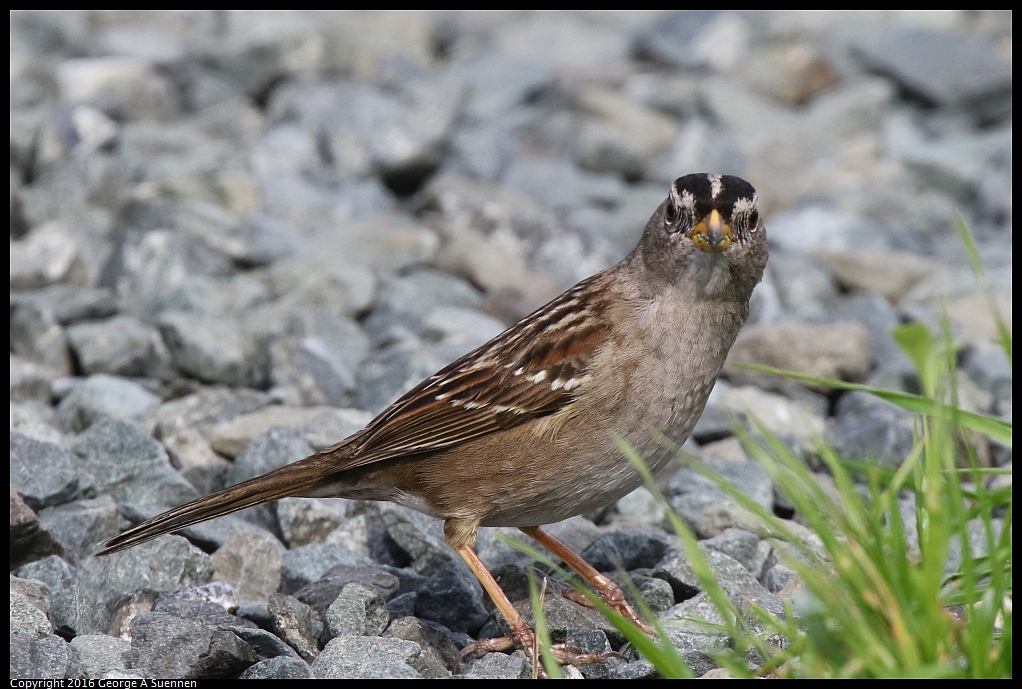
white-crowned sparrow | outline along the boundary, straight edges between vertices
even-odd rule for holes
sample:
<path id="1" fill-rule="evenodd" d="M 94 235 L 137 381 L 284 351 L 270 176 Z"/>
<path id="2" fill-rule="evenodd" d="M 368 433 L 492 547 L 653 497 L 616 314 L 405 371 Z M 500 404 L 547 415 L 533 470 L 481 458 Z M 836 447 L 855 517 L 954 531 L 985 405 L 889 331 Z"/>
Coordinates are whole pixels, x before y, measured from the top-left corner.
<path id="1" fill-rule="evenodd" d="M 107 554 L 224 514 L 288 496 L 335 497 L 393 501 L 444 520 L 445 539 L 469 565 L 510 625 L 512 636 L 473 645 L 478 652 L 522 644 L 531 649 L 534 636 L 473 550 L 479 526 L 517 526 L 544 545 L 593 585 L 604 600 L 645 628 L 612 582 L 538 527 L 614 502 L 637 487 L 641 478 L 613 441 L 616 435 L 636 449 L 656 471 L 672 458 L 653 431 L 683 443 L 691 431 L 749 309 L 749 299 L 767 263 L 766 238 L 753 186 L 735 176 L 693 173 L 677 179 L 648 222 L 637 246 L 623 261 L 577 284 L 509 329 L 420 383 L 353 436 L 305 459 L 156 516 L 106 542 Z M 560 658 L 578 658 L 561 647 Z"/>

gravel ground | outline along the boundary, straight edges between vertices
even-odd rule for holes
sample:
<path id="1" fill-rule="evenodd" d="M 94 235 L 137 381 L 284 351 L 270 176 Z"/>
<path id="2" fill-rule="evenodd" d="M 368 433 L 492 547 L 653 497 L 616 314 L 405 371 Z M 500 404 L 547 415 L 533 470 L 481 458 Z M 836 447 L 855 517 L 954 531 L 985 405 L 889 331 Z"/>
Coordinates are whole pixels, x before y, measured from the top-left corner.
<path id="1" fill-rule="evenodd" d="M 939 323 L 942 304 L 962 346 L 959 390 L 963 407 L 1011 419 L 1012 372 L 993 341 L 993 324 L 952 222 L 958 212 L 973 226 L 992 291 L 1010 322 L 1012 274 L 1012 36 L 1010 12 L 400 12 L 12 12 L 10 161 L 11 678 L 161 678 L 448 677 L 458 650 L 475 639 L 501 634 L 501 621 L 473 576 L 444 544 L 439 522 L 397 506 L 336 499 L 292 499 L 229 516 L 100 560 L 91 555 L 102 540 L 171 506 L 293 461 L 347 436 L 423 377 L 489 338 L 574 282 L 621 259 L 676 176 L 702 170 L 742 175 L 757 187 L 770 236 L 770 264 L 732 358 L 913 391 L 914 370 L 888 334 L 900 322 Z M 733 419 L 751 411 L 800 453 L 824 435 L 844 454 L 898 463 L 912 442 L 912 417 L 858 393 L 835 395 L 726 369 L 686 449 L 717 468 L 766 507 L 785 511 L 786 501 L 731 435 Z M 707 600 L 650 492 L 642 488 L 610 508 L 551 526 L 549 530 L 604 571 L 621 562 L 654 612 L 677 623 L 672 638 L 698 674 L 715 671 L 714 652 L 729 640 L 680 621 L 707 616 Z M 729 595 L 779 611 L 799 582 L 723 494 L 683 468 L 661 480 L 672 506 L 695 528 Z M 628 660 L 569 669 L 571 676 L 631 678 L 656 676 L 601 616 L 559 594 L 566 585 L 552 576 L 545 605 L 552 634 L 587 651 L 620 650 Z M 529 620 L 527 571 L 537 565 L 491 530 L 480 536 L 479 554 Z M 460 676 L 530 677 L 529 662 L 519 650 L 463 663 Z M 983 462 L 1011 467 L 1010 448 L 981 446 Z"/>

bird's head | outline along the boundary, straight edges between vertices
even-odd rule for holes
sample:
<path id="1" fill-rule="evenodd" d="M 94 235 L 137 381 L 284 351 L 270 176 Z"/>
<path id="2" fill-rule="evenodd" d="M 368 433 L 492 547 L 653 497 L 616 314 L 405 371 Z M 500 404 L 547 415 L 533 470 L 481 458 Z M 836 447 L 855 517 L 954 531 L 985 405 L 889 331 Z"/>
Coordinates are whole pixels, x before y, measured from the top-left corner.
<path id="1" fill-rule="evenodd" d="M 674 181 L 667 197 L 650 218 L 634 255 L 645 263 L 648 274 L 672 284 L 691 283 L 701 292 L 714 296 L 733 290 L 747 299 L 755 285 L 762 279 L 767 257 L 765 229 L 757 207 L 758 196 L 752 185 L 737 176 L 697 173 L 683 176 Z"/>

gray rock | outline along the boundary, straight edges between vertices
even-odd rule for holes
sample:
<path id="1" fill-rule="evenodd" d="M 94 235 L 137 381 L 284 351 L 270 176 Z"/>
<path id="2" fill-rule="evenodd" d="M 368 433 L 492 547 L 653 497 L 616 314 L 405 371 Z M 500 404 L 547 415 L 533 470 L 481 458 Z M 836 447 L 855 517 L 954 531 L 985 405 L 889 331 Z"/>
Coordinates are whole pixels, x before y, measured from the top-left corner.
<path id="1" fill-rule="evenodd" d="M 323 631 L 323 623 L 312 608 L 289 596 L 274 593 L 269 597 L 268 610 L 271 617 L 274 633 L 292 647 L 304 661 L 311 662 L 319 653 L 319 639 Z"/>
<path id="2" fill-rule="evenodd" d="M 333 247 L 312 243 L 287 259 L 275 263 L 267 272 L 266 280 L 274 295 L 282 299 L 282 304 L 290 311 L 316 306 L 332 310 L 338 318 L 357 318 L 363 315 L 371 308 L 377 297 L 378 281 L 374 271 L 367 267 L 351 260 L 351 256 L 340 251 L 330 252 Z"/>
<path id="3" fill-rule="evenodd" d="M 718 385 L 711 391 L 709 403 L 727 410 L 745 423 L 744 417 L 754 418 L 761 423 L 771 432 L 783 438 L 790 439 L 798 443 L 812 444 L 824 431 L 824 421 L 822 415 L 806 403 L 791 400 L 783 396 L 761 390 L 755 387 L 746 385 L 735 387 Z"/>
<path id="4" fill-rule="evenodd" d="M 397 398 L 450 362 L 437 349 L 423 342 L 415 335 L 400 327 L 396 327 L 381 336 L 386 345 L 371 356 L 358 371 L 359 393 L 358 407 L 378 413 L 394 402 Z"/>
<path id="5" fill-rule="evenodd" d="M 156 422 L 156 431 L 159 437 L 168 437 L 179 431 L 186 429 L 198 429 L 202 431 L 239 416 L 257 411 L 273 403 L 272 399 L 264 393 L 248 389 L 232 389 L 224 387 L 202 388 L 197 392 L 163 403 L 152 415 Z M 229 456 L 235 457 L 240 451 Z"/>
<path id="6" fill-rule="evenodd" d="M 259 679 L 280 680 L 313 679 L 311 667 L 304 661 L 298 658 L 276 657 L 261 661 L 251 666 L 239 675 L 239 679 Z"/>
<path id="7" fill-rule="evenodd" d="M 908 293 L 913 286 L 938 268 L 933 262 L 909 252 L 850 249 L 818 251 L 814 255 L 824 262 L 835 280 L 843 289 L 850 290 L 878 292 L 892 303 L 897 303 Z"/>
<path id="8" fill-rule="evenodd" d="M 78 286 L 63 284 L 56 284 L 37 290 L 10 294 L 13 303 L 33 302 L 50 311 L 58 323 L 64 326 L 84 320 L 97 320 L 109 318 L 117 314 L 117 304 L 115 296 L 109 288 L 85 288 Z"/>
<path id="9" fill-rule="evenodd" d="M 355 399 L 355 379 L 348 367 L 334 355 L 318 337 L 284 338 L 273 343 L 270 347 L 270 383 L 280 390 L 285 399 L 299 405 L 308 406 L 327 404 L 334 406 L 351 406 Z"/>
<path id="10" fill-rule="evenodd" d="M 350 584 L 357 583 L 362 587 L 373 591 L 384 600 L 389 600 L 398 592 L 400 585 L 398 578 L 392 574 L 377 567 L 363 566 L 337 565 L 326 572 L 322 577 L 297 591 L 294 595 L 296 599 L 311 606 L 323 614 L 338 597 L 343 589 Z"/>
<path id="11" fill-rule="evenodd" d="M 762 576 L 772 550 L 768 542 L 762 540 L 754 533 L 737 528 L 730 528 L 703 542 L 704 547 L 722 552 L 742 564 L 751 575 L 759 580 Z"/>
<path id="12" fill-rule="evenodd" d="M 397 91 L 387 92 L 372 84 L 352 82 L 341 82 L 330 86 L 315 84 L 296 85 L 280 89 L 274 95 L 271 110 L 281 114 L 296 111 L 307 124 L 324 130 L 334 159 L 346 165 L 345 176 L 362 176 L 375 169 L 386 178 L 397 178 L 407 184 L 406 177 L 418 178 L 424 169 L 433 169 L 440 161 L 440 150 L 450 135 L 451 128 L 461 109 L 465 93 L 459 85 L 430 82 L 431 90 L 426 83 L 405 81 Z M 392 179 L 390 185 L 400 192 L 405 187 Z M 380 136 L 381 131 L 387 131 L 387 136 Z"/>
<path id="13" fill-rule="evenodd" d="M 355 582 L 346 585 L 326 611 L 325 620 L 331 638 L 342 636 L 380 636 L 390 621 L 388 610 L 385 601 L 376 590 Z"/>
<path id="14" fill-rule="evenodd" d="M 455 555 L 445 541 L 442 530 L 442 525 L 436 520 L 415 511 L 389 503 L 380 503 L 376 507 L 385 525 L 387 534 L 416 573 L 430 576 L 439 571 L 455 560 Z"/>
<path id="15" fill-rule="evenodd" d="M 131 622 L 131 648 L 130 655 L 132 667 L 143 669 L 155 678 L 210 678 L 231 676 L 239 673 L 259 660 L 252 648 L 232 632 L 159 612 L 148 612 L 137 616 Z"/>
<path id="16" fill-rule="evenodd" d="M 39 512 L 39 520 L 61 545 L 66 559 L 73 563 L 77 562 L 91 554 L 96 550 L 98 544 L 116 535 L 119 531 L 119 522 L 116 503 L 108 494 L 98 498 L 89 500 L 79 500 L 72 503 L 44 509 Z"/>
<path id="17" fill-rule="evenodd" d="M 159 324 L 161 334 L 169 349 L 175 365 L 181 372 L 207 383 L 220 383 L 237 387 L 258 387 L 260 382 L 265 379 L 265 372 L 252 342 L 248 341 L 240 334 L 241 328 L 221 319 L 216 320 L 185 313 L 167 313 L 160 317 Z"/>
<path id="18" fill-rule="evenodd" d="M 37 601 L 14 588 L 15 577 L 12 577 L 12 586 L 9 597 L 10 611 L 10 628 L 12 633 L 17 632 L 39 638 L 51 635 L 54 631 L 46 615 L 45 605 L 41 599 Z"/>
<path id="19" fill-rule="evenodd" d="M 447 77 L 471 86 L 471 94 L 466 109 L 468 115 L 479 120 L 488 120 L 509 111 L 524 103 L 529 96 L 542 92 L 553 83 L 554 73 L 549 67 L 527 59 L 517 59 L 491 54 L 484 54 L 477 59 L 452 65 L 447 71 Z"/>
<path id="20" fill-rule="evenodd" d="M 483 591 L 476 577 L 460 562 L 453 562 L 433 574 L 418 590 L 415 606 L 415 616 L 427 620 L 437 622 L 454 631 L 474 632 L 485 623 L 489 615 L 482 602 Z"/>
<path id="21" fill-rule="evenodd" d="M 483 344 L 502 332 L 505 328 L 501 322 L 494 318 L 470 309 L 441 306 L 431 310 L 425 317 L 419 334 L 425 341 L 439 344 L 440 355 L 455 359 Z"/>
<path id="22" fill-rule="evenodd" d="M 672 477 L 666 491 L 670 498 L 671 507 L 703 538 L 712 537 L 731 527 L 745 527 L 749 520 L 748 514 L 711 480 L 690 469 L 683 468 Z M 766 472 L 755 461 L 740 459 L 713 459 L 706 456 L 705 460 L 725 480 L 741 490 L 748 496 L 767 509 L 772 509 L 774 500 L 772 482 Z M 734 441 L 721 441 L 707 446 L 708 449 Z"/>
<path id="23" fill-rule="evenodd" d="M 24 562 L 29 562 L 55 554 L 62 554 L 62 548 L 54 536 L 41 525 L 35 512 L 26 504 L 12 487 L 10 491 L 10 529 L 9 533 L 10 551 L 10 562 L 12 567 Z"/>
<path id="24" fill-rule="evenodd" d="M 178 536 L 166 536 L 128 550 L 103 557 L 88 557 L 78 566 L 73 586 L 56 594 L 49 613 L 55 628 L 75 634 L 108 633 L 114 621 L 111 612 L 117 601 L 142 589 L 159 592 L 208 582 L 213 572 L 209 557 Z"/>
<path id="25" fill-rule="evenodd" d="M 619 201 L 625 189 L 618 177 L 609 174 L 584 171 L 569 161 L 557 158 L 528 158 L 520 157 L 514 159 L 505 172 L 503 182 L 507 185 L 525 192 L 541 205 L 556 209 L 573 208 L 587 203 L 613 204 Z"/>
<path id="26" fill-rule="evenodd" d="M 498 653 L 490 653 L 478 659 L 467 657 L 462 663 L 459 669 L 459 676 L 468 679 L 530 679 L 532 675 L 531 665 L 523 652 L 519 650 L 509 655 Z"/>
<path id="27" fill-rule="evenodd" d="M 226 487 L 226 479 L 231 463 L 213 450 L 208 441 L 198 429 L 186 428 L 162 436 L 162 442 L 168 454 L 172 466 L 201 494 L 208 494 Z"/>
<path id="28" fill-rule="evenodd" d="M 357 409 L 336 409 L 325 406 L 306 408 L 298 408 L 282 406 L 272 406 L 260 411 L 233 419 L 210 429 L 208 436 L 213 447 L 222 454 L 237 456 L 253 439 L 262 435 L 275 426 L 292 427 L 316 450 L 321 450 L 333 445 L 361 429 L 372 419 L 372 415 Z"/>
<path id="29" fill-rule="evenodd" d="M 546 620 L 552 639 L 555 643 L 562 641 L 568 629 L 600 629 L 611 639 L 612 644 L 621 645 L 625 639 L 597 610 L 574 602 L 564 595 L 567 585 L 555 578 L 548 577 L 546 594 L 543 603 Z M 529 584 L 529 575 L 527 569 L 509 563 L 491 572 L 527 624 L 535 629 L 535 621 Z M 483 603 L 497 621 L 497 629 L 501 635 L 507 634 L 506 624 L 496 611 L 492 602 L 487 595 Z M 543 573 L 533 570 L 538 590 L 542 587 Z M 484 637 L 485 627 L 479 634 Z"/>
<path id="30" fill-rule="evenodd" d="M 342 542 L 331 539 L 336 530 L 343 528 L 359 503 L 339 498 L 285 498 L 277 502 L 276 508 L 277 516 L 281 531 L 287 544 L 292 547 L 313 543 Z"/>
<path id="31" fill-rule="evenodd" d="M 368 308 L 375 293 L 375 278 L 368 272 L 369 285 L 364 286 L 359 283 L 366 268 L 359 266 L 351 266 L 358 271 L 351 279 L 356 284 L 347 286 L 343 281 L 348 275 L 337 276 L 329 271 L 323 276 L 307 275 L 306 282 L 300 284 L 275 301 L 257 307 L 246 313 L 244 323 L 249 336 L 266 347 L 278 338 L 311 338 L 317 341 L 328 354 L 350 370 L 355 370 L 370 351 L 369 339 L 353 318 L 360 315 Z M 309 259 L 303 267 L 307 271 L 316 271 L 316 263 Z M 347 290 L 355 293 L 347 296 Z"/>
<path id="32" fill-rule="evenodd" d="M 210 556 L 214 571 L 213 578 L 229 582 L 236 587 L 241 606 L 256 603 L 265 604 L 271 594 L 279 588 L 285 548 L 278 540 L 269 534 L 256 532 L 246 532 L 237 534 L 230 538 Z"/>
<path id="33" fill-rule="evenodd" d="M 48 587 L 51 596 L 60 592 L 72 585 L 74 578 L 74 568 L 58 555 L 50 555 L 41 559 L 30 562 L 17 568 L 14 572 L 18 578 L 40 581 Z"/>
<path id="34" fill-rule="evenodd" d="M 715 657 L 729 648 L 730 642 L 727 634 L 708 632 L 703 628 L 687 624 L 685 629 L 668 625 L 667 632 L 670 640 L 697 677 L 701 676 L 720 666 Z"/>
<path id="35" fill-rule="evenodd" d="M 174 471 L 162 446 L 130 423 L 102 415 L 84 432 L 76 438 L 71 447 L 72 451 L 80 460 L 82 469 L 92 476 L 96 494 L 112 496 L 119 503 L 172 507 L 199 497 L 193 487 Z"/>
<path id="36" fill-rule="evenodd" d="M 677 10 L 659 17 L 644 28 L 636 37 L 635 49 L 643 56 L 662 62 L 684 68 L 701 68 L 713 64 L 708 50 L 709 44 L 701 48 L 695 47 L 717 21 L 726 15 L 719 10 L 682 11 Z"/>
<path id="37" fill-rule="evenodd" d="M 264 629 L 234 625 L 230 627 L 231 631 L 250 646 L 260 658 L 275 658 L 282 657 L 294 659 L 299 659 L 298 654 L 278 636 Z"/>
<path id="38" fill-rule="evenodd" d="M 68 644 L 61 637 L 49 635 L 38 638 L 23 632 L 12 630 L 10 638 L 10 673 L 13 678 L 26 678 L 62 680 L 66 677 L 70 658 Z"/>
<path id="39" fill-rule="evenodd" d="M 865 394 L 852 392 L 843 396 L 838 408 L 838 414 L 827 420 L 827 437 L 834 449 L 843 457 L 872 460 L 893 466 L 899 466 L 912 449 L 914 436 L 913 429 L 914 415 L 894 405 Z"/>
<path id="40" fill-rule="evenodd" d="M 600 572 L 615 572 L 622 568 L 627 571 L 640 568 L 648 568 L 657 564 L 671 547 L 665 536 L 655 533 L 646 533 L 617 531 L 606 534 L 597 540 L 581 553 L 581 557 Z"/>
<path id="41" fill-rule="evenodd" d="M 414 642 L 390 638 L 345 636 L 332 639 L 312 663 L 313 675 L 319 679 L 416 679 L 424 676 L 419 670 L 423 666 L 421 648 Z"/>
<path id="42" fill-rule="evenodd" d="M 861 324 L 854 322 L 842 322 L 823 325 L 795 324 L 797 323 L 747 327 L 743 330 L 733 348 L 730 357 L 731 362 L 750 362 L 794 371 L 820 377 L 854 381 L 862 381 L 869 371 L 870 360 L 867 331 Z"/>
<path id="43" fill-rule="evenodd" d="M 777 552 L 773 551 L 764 566 L 764 570 L 761 581 L 768 590 L 785 598 L 790 598 L 783 594 L 795 587 L 804 588 L 804 585 L 794 569 L 779 559 Z"/>
<path id="44" fill-rule="evenodd" d="M 393 620 L 383 636 L 387 638 L 403 639 L 417 643 L 422 651 L 423 675 L 428 678 L 446 677 L 450 675 L 450 670 L 459 651 L 446 629 L 435 624 L 409 616 Z"/>
<path id="45" fill-rule="evenodd" d="M 478 306 L 482 300 L 482 295 L 464 280 L 432 269 L 420 268 L 399 277 L 383 281 L 378 301 L 366 325 L 370 333 L 382 333 L 395 324 L 418 331 L 425 316 L 434 308 L 440 306 L 471 308 Z"/>
<path id="46" fill-rule="evenodd" d="M 652 679 L 661 678 L 661 676 L 651 662 L 643 658 L 627 663 L 615 664 L 611 671 L 611 678 L 616 679 Z"/>
<path id="47" fill-rule="evenodd" d="M 51 386 L 53 380 L 58 376 L 57 372 L 10 354 L 10 399 L 11 403 L 26 402 L 34 402 L 49 406 L 52 397 Z"/>
<path id="48" fill-rule="evenodd" d="M 280 591 L 288 593 L 293 593 L 318 580 L 334 567 L 339 565 L 358 566 L 365 564 L 364 560 L 340 544 L 331 544 L 312 543 L 286 551 L 283 560 Z"/>
<path id="49" fill-rule="evenodd" d="M 94 374 L 77 384 L 57 407 L 57 420 L 61 427 L 68 432 L 80 432 L 87 428 L 101 415 L 108 415 L 117 419 L 138 420 L 158 406 L 160 402 L 160 398 L 135 382 L 105 374 Z"/>
<path id="50" fill-rule="evenodd" d="M 400 594 L 388 601 L 387 605 L 390 618 L 395 620 L 403 618 L 414 618 L 417 594 L 414 590 L 409 592 Z"/>
<path id="51" fill-rule="evenodd" d="M 76 636 L 70 643 L 70 658 L 68 670 L 68 677 L 98 680 L 108 673 L 124 671 L 128 669 L 128 657 L 132 645 L 129 641 L 102 634 L 88 635 Z"/>
<path id="52" fill-rule="evenodd" d="M 893 78 L 901 87 L 932 104 L 967 108 L 984 118 L 1001 116 L 1010 110 L 1012 79 L 1011 65 L 994 52 L 990 46 L 980 41 L 959 35 L 910 26 L 891 26 L 873 33 L 857 46 L 862 60 L 867 67 Z"/>
<path id="53" fill-rule="evenodd" d="M 629 573 L 627 579 L 619 574 L 613 577 L 622 589 L 628 602 L 632 605 L 633 609 L 639 609 L 636 593 L 641 600 L 654 614 L 658 614 L 672 607 L 675 603 L 674 592 L 670 585 L 664 580 L 641 573 L 650 571 L 647 569 Z"/>
<path id="54" fill-rule="evenodd" d="M 53 221 L 34 228 L 22 241 L 11 243 L 11 280 L 10 285 L 12 289 L 36 289 L 58 283 L 70 283 L 84 286 L 88 281 L 88 271 L 80 241 L 69 222 Z"/>
<path id="55" fill-rule="evenodd" d="M 735 604 L 741 608 L 748 605 L 750 601 L 776 614 L 783 613 L 783 606 L 779 600 L 765 588 L 737 561 L 722 552 L 710 549 L 704 549 L 707 560 L 720 585 Z M 677 600 L 685 601 L 700 591 L 701 586 L 686 557 L 679 552 L 665 558 L 653 571 L 653 576 L 663 579 L 672 586 Z"/>
<path id="56" fill-rule="evenodd" d="M 174 376 L 169 353 L 156 329 L 127 316 L 118 316 L 107 321 L 80 323 L 70 326 L 66 332 L 78 363 L 86 374 L 103 373 L 130 377 L 137 376 L 168 380 Z"/>
<path id="57" fill-rule="evenodd" d="M 41 364 L 61 375 L 69 375 L 72 371 L 67 339 L 65 330 L 56 320 L 52 312 L 34 303 L 13 305 L 10 320 L 10 348 L 12 353 Z"/>
<path id="58" fill-rule="evenodd" d="M 296 431 L 284 428 L 272 428 L 250 444 L 241 454 L 237 455 L 227 476 L 227 485 L 233 485 L 259 476 L 311 455 L 312 450 Z"/>
<path id="59" fill-rule="evenodd" d="M 85 104 L 95 107 L 116 119 L 146 119 L 169 120 L 177 114 L 179 105 L 175 92 L 170 83 L 155 71 L 151 65 L 142 60 L 126 56 L 120 57 L 109 56 L 68 60 L 59 65 L 56 75 L 62 99 L 69 104 Z"/>
<path id="60" fill-rule="evenodd" d="M 619 500 L 615 505 L 617 513 L 608 524 L 617 530 L 637 530 L 637 527 L 652 528 L 660 528 L 665 522 L 664 509 L 649 490 L 643 486 Z"/>
<path id="61" fill-rule="evenodd" d="M 58 445 L 40 441 L 12 431 L 10 435 L 10 481 L 12 489 L 16 490 L 30 507 L 36 510 L 69 502 L 77 497 L 84 483 L 88 484 L 88 478 L 81 475 L 70 452 Z"/>

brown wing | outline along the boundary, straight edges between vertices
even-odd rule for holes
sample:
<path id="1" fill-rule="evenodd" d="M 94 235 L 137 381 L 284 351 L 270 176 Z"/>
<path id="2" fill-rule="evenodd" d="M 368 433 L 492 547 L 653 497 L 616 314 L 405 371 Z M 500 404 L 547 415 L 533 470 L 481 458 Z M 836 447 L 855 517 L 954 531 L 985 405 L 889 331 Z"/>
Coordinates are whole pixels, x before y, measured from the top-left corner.
<path id="1" fill-rule="evenodd" d="M 610 332 L 600 291 L 592 287 L 602 277 L 601 273 L 580 283 L 489 342 L 456 361 L 416 386 L 373 420 L 355 440 L 356 446 L 344 463 L 344 469 L 405 455 L 439 450 L 561 410 L 571 404 L 579 390 L 587 384 L 591 360 L 604 344 Z M 346 444 L 347 440 L 322 452 L 330 453 Z"/>

